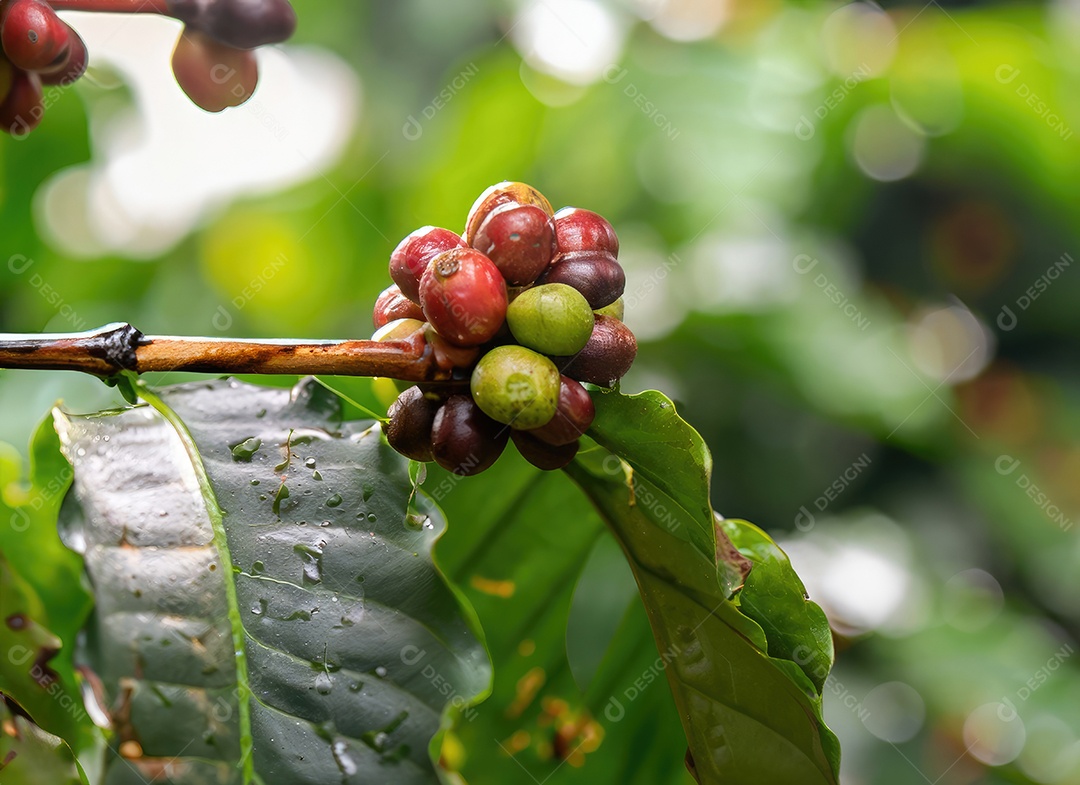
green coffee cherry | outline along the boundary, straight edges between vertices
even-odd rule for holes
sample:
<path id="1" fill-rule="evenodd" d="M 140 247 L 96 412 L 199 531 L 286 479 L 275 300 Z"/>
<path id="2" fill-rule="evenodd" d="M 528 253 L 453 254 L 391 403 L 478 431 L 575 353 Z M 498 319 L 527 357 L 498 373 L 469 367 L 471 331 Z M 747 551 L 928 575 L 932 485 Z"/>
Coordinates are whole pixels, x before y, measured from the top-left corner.
<path id="1" fill-rule="evenodd" d="M 623 297 L 620 297 L 612 303 L 595 311 L 596 315 L 604 315 L 612 317 L 620 321 L 624 321 L 625 309 L 625 302 Z"/>
<path id="2" fill-rule="evenodd" d="M 535 286 L 523 292 L 513 300 L 507 311 L 507 323 L 515 339 L 521 344 L 544 354 L 553 355 L 574 355 L 584 347 L 592 333 L 594 321 L 593 312 L 584 296 L 571 286 L 559 283 Z"/>
<path id="3" fill-rule="evenodd" d="M 506 345 L 495 348 L 482 357 L 472 372 L 470 388 L 475 402 L 487 416 L 514 429 L 524 430 L 542 427 L 553 419 L 557 408 L 561 385 L 559 371 L 551 360 L 523 346 Z"/>

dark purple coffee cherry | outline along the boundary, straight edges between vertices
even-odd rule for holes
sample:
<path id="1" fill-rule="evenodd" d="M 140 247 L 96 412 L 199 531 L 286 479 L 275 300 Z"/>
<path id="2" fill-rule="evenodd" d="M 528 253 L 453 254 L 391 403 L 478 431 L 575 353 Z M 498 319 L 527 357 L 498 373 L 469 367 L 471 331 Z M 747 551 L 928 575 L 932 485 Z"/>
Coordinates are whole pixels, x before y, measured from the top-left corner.
<path id="1" fill-rule="evenodd" d="M 560 253 L 538 279 L 538 283 L 560 283 L 572 286 L 584 295 L 591 308 L 600 309 L 612 303 L 622 295 L 625 288 L 625 274 L 621 266 L 608 251 L 574 251 L 566 253 Z"/>
<path id="2" fill-rule="evenodd" d="M 451 396 L 436 414 L 432 429 L 432 453 L 435 461 L 443 468 L 461 476 L 475 475 L 489 468 L 501 454 L 507 443 L 510 429 L 485 416 L 469 395 L 456 394 Z"/>
<path id="3" fill-rule="evenodd" d="M 471 248 L 456 248 L 435 256 L 422 275 L 420 287 L 420 302 L 426 318 L 444 339 L 461 346 L 476 346 L 490 341 L 504 324 L 507 307 L 507 292 L 505 282 L 497 268 L 485 255 Z"/>
<path id="4" fill-rule="evenodd" d="M 550 263 L 555 253 L 555 231 L 551 216 L 538 206 L 507 203 L 493 210 L 480 226 L 472 243 L 473 247 L 488 256 L 499 269 L 508 284 L 520 286 L 532 283 Z"/>
<path id="5" fill-rule="evenodd" d="M 466 247 L 464 240 L 457 234 L 449 230 L 432 226 L 425 226 L 411 233 L 399 243 L 390 256 L 389 271 L 392 279 L 409 299 L 419 303 L 419 291 L 420 279 L 429 262 L 437 255 L 453 248 Z"/>
<path id="6" fill-rule="evenodd" d="M 564 374 L 576 380 L 610 388 L 629 370 L 636 356 L 637 346 L 633 333 L 621 322 L 609 316 L 597 315 L 592 335 L 583 349 L 574 357 L 554 358 L 557 365 L 562 368 Z"/>
<path id="7" fill-rule="evenodd" d="M 538 190 L 524 183 L 508 181 L 504 181 L 488 188 L 476 199 L 469 212 L 463 237 L 470 246 L 474 246 L 474 240 L 481 225 L 496 208 L 507 204 L 534 205 L 540 208 L 549 216 L 553 216 L 553 210 L 549 202 Z"/>
<path id="8" fill-rule="evenodd" d="M 392 321 L 400 319 L 416 319 L 422 322 L 425 318 L 421 307 L 406 297 L 395 283 L 383 291 L 377 299 L 373 311 L 373 318 L 374 326 L 378 329 Z"/>
<path id="9" fill-rule="evenodd" d="M 401 393 L 389 410 L 388 414 L 389 420 L 384 427 L 388 443 L 399 453 L 413 460 L 426 462 L 433 460 L 432 449 L 433 427 L 436 416 L 443 404 L 436 396 L 428 397 L 416 386 L 412 386 Z"/>
<path id="10" fill-rule="evenodd" d="M 563 446 L 577 441 L 589 428 L 595 416 L 595 407 L 591 397 L 585 388 L 578 382 L 562 374 L 559 397 L 555 416 L 545 425 L 526 432 L 549 445 Z"/>
<path id="11" fill-rule="evenodd" d="M 557 446 L 546 443 L 532 435 L 531 431 L 512 431 L 511 437 L 520 454 L 532 465 L 544 471 L 552 471 L 562 468 L 571 462 L 578 452 L 580 442 L 576 440 L 564 445 Z"/>
<path id="12" fill-rule="evenodd" d="M 170 0 L 170 14 L 185 22 L 189 27 L 203 31 L 216 40 L 235 48 L 250 49 L 267 44 L 284 42 L 295 32 L 297 19 L 295 12 L 288 0 Z"/>
<path id="13" fill-rule="evenodd" d="M 44 113 L 43 96 L 40 79 L 36 73 L 13 68 L 10 85 L 7 94 L 0 103 L 0 129 L 16 137 L 23 137 L 35 128 L 40 122 Z"/>
<path id="14" fill-rule="evenodd" d="M 562 253 L 580 251 L 606 251 L 617 259 L 619 248 L 619 242 L 616 234 L 610 223 L 597 213 L 579 208 L 567 207 L 561 209 L 555 214 L 554 219 L 558 250 Z"/>

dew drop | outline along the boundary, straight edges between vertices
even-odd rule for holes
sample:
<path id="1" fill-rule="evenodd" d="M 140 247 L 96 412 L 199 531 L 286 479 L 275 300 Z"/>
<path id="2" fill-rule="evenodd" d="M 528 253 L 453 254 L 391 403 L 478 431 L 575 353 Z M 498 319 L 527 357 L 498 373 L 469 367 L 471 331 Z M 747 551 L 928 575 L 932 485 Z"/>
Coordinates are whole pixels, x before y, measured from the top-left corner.
<path id="1" fill-rule="evenodd" d="M 331 677 L 325 672 L 320 672 L 316 678 L 315 683 L 315 690 L 321 695 L 329 695 L 332 691 L 333 686 Z"/>
<path id="2" fill-rule="evenodd" d="M 367 514 L 367 520 L 370 522 L 374 522 L 378 519 L 377 518 L 374 512 Z"/>
<path id="3" fill-rule="evenodd" d="M 233 460 L 239 462 L 250 462 L 255 453 L 262 447 L 262 439 L 255 437 L 250 437 L 230 446 Z"/>
<path id="4" fill-rule="evenodd" d="M 320 523 L 320 526 L 324 528 L 332 526 L 332 522 L 328 520 L 325 520 Z"/>
<path id="5" fill-rule="evenodd" d="M 253 486 L 259 486 L 261 483 L 261 481 L 257 479 L 254 479 L 249 483 Z"/>
<path id="6" fill-rule="evenodd" d="M 362 499 L 366 502 L 370 499 L 374 492 L 374 486 L 369 482 L 365 482 L 363 486 Z"/>
<path id="7" fill-rule="evenodd" d="M 256 604 L 251 607 L 251 613 L 257 616 L 261 616 L 265 614 L 267 609 L 267 600 L 261 598 Z"/>
<path id="8" fill-rule="evenodd" d="M 258 560 L 253 563 L 251 570 L 251 575 L 258 575 L 262 574 L 265 570 L 265 564 L 260 560 Z"/>
<path id="9" fill-rule="evenodd" d="M 343 499 L 340 494 L 334 493 L 326 502 L 326 506 L 333 508 L 335 508 L 339 506 L 343 503 Z"/>
<path id="10" fill-rule="evenodd" d="M 323 481 L 323 477 L 319 471 L 315 470 L 312 475 L 313 480 L 320 482 Z"/>
<path id="11" fill-rule="evenodd" d="M 310 457 L 305 460 L 305 466 L 310 469 L 316 468 L 317 464 L 315 457 Z"/>
<path id="12" fill-rule="evenodd" d="M 387 674 L 387 669 L 383 666 L 378 666 L 375 670 L 375 675 L 381 678 L 385 678 Z"/>
<path id="13" fill-rule="evenodd" d="M 360 691 L 363 686 L 363 682 L 351 682 L 348 688 L 350 692 L 354 692 L 355 693 Z"/>
<path id="14" fill-rule="evenodd" d="M 344 741 L 335 741 L 332 746 L 332 750 L 335 761 L 342 773 L 346 777 L 350 777 L 356 774 L 358 770 L 358 766 L 349 753 L 348 747 Z"/>
<path id="15" fill-rule="evenodd" d="M 304 584 L 309 585 L 321 583 L 322 579 L 322 542 L 317 548 L 301 544 L 294 545 L 294 550 L 300 557 L 302 561 L 302 577 Z"/>

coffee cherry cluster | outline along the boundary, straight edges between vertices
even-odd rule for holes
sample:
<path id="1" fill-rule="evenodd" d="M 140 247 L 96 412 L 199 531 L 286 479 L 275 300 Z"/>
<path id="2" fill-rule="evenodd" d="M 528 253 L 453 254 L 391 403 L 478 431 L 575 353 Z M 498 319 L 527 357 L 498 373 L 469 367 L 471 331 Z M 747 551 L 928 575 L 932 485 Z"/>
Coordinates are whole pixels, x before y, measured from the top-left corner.
<path id="1" fill-rule="evenodd" d="M 446 386 L 420 385 L 405 389 L 390 408 L 385 436 L 397 452 L 417 461 L 432 461 L 459 475 L 477 474 L 493 464 L 510 440 L 530 463 L 546 471 L 561 468 L 573 459 L 596 411 L 583 382 L 610 388 L 628 371 L 637 353 L 636 339 L 621 320 L 625 275 L 617 260 L 619 243 L 611 224 L 595 212 L 569 207 L 554 212 L 546 197 L 524 183 L 504 182 L 488 188 L 471 207 L 463 236 L 439 227 L 425 226 L 406 237 L 391 254 L 389 271 L 394 284 L 379 295 L 373 312 L 377 340 L 419 340 L 433 353 L 436 363 L 460 382 L 460 391 L 448 392 Z"/>
<path id="2" fill-rule="evenodd" d="M 84 74 L 88 60 L 87 47 L 77 32 L 57 16 L 56 9 L 164 14 L 186 22 L 173 54 L 172 69 L 180 86 L 195 104 L 214 113 L 245 102 L 254 91 L 258 77 L 253 48 L 286 40 L 294 31 L 297 17 L 288 0 L 148 0 L 131 3 L 130 9 L 116 3 L 100 3 L 95 0 L 0 0 L 0 129 L 17 136 L 24 136 L 36 127 L 44 114 L 43 86 L 71 84 Z"/>

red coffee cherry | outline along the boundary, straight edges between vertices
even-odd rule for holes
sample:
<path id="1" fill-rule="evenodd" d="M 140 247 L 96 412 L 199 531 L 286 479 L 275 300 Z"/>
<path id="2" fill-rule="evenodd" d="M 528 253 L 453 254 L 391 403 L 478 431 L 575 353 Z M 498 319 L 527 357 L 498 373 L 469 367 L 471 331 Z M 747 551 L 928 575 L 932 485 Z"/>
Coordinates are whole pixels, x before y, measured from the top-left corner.
<path id="1" fill-rule="evenodd" d="M 68 85 L 80 78 L 85 73 L 88 63 L 88 53 L 85 43 L 75 30 L 68 26 L 69 45 L 65 56 L 53 67 L 40 73 L 41 82 L 45 85 Z"/>
<path id="2" fill-rule="evenodd" d="M 555 213 L 554 220 L 558 248 L 559 252 L 588 251 L 606 251 L 617 259 L 619 248 L 619 241 L 613 228 L 609 222 L 597 213 L 579 208 L 565 207 Z"/>
<path id="3" fill-rule="evenodd" d="M 610 388 L 629 370 L 636 356 L 637 346 L 633 333 L 621 322 L 609 316 L 597 315 L 593 333 L 585 347 L 572 358 L 555 358 L 556 364 L 563 369 L 564 374 L 576 380 Z"/>
<path id="4" fill-rule="evenodd" d="M 481 225 L 491 212 L 504 204 L 533 205 L 539 207 L 549 216 L 553 216 L 553 210 L 547 199 L 536 189 L 524 183 L 508 181 L 504 181 L 488 188 L 478 197 L 469 211 L 463 236 L 466 242 L 471 246 Z"/>
<path id="5" fill-rule="evenodd" d="M 389 421 L 385 426 L 385 433 L 389 444 L 399 453 L 413 460 L 426 462 L 433 460 L 432 449 L 432 434 L 435 418 L 443 403 L 436 397 L 428 397 L 416 386 L 412 386 L 400 394 L 388 412 Z"/>
<path id="6" fill-rule="evenodd" d="M 44 113 L 41 83 L 38 74 L 15 68 L 11 78 L 11 83 L 6 96 L 0 104 L 0 129 L 16 137 L 24 136 L 37 127 Z"/>
<path id="7" fill-rule="evenodd" d="M 0 34 L 4 52 L 14 65 L 28 71 L 48 70 L 66 57 L 69 44 L 68 26 L 62 22 L 50 5 L 42 0 L 10 0 L 4 11 Z"/>
<path id="8" fill-rule="evenodd" d="M 466 247 L 464 240 L 457 234 L 449 230 L 432 226 L 426 226 L 416 230 L 403 239 L 391 254 L 389 264 L 389 272 L 392 279 L 409 299 L 419 303 L 419 285 L 421 277 L 429 262 L 440 253 L 458 247 Z"/>
<path id="9" fill-rule="evenodd" d="M 426 268 L 421 279 L 420 298 L 423 313 L 439 334 L 447 340 L 461 346 L 476 346 L 486 342 L 496 335 L 505 320 L 507 305 L 507 292 L 505 282 L 495 265 L 483 254 L 471 248 L 456 248 L 436 256 Z"/>
<path id="10" fill-rule="evenodd" d="M 219 112 L 229 107 L 241 105 L 250 98 L 257 84 L 258 72 L 255 56 L 252 51 L 233 47 L 216 40 L 203 31 L 187 26 L 183 31 L 177 42 L 172 59 L 172 68 L 178 84 L 196 105 L 209 112 Z"/>
<path id="11" fill-rule="evenodd" d="M 471 369 L 476 363 L 480 355 L 481 349 L 477 346 L 464 347 L 456 345 L 448 341 L 437 332 L 431 324 L 424 323 L 424 334 L 426 342 L 431 348 L 437 367 L 443 371 L 452 371 L 458 369 Z"/>
<path id="12" fill-rule="evenodd" d="M 522 205 L 507 203 L 490 212 L 479 228 L 472 244 L 475 248 L 489 257 L 510 285 L 523 285 L 532 283 L 550 263 L 555 253 L 555 230 L 550 216 L 542 209 L 534 205 Z"/>
<path id="13" fill-rule="evenodd" d="M 560 253 L 538 279 L 538 283 L 561 283 L 569 285 L 581 292 L 594 310 L 602 308 L 612 303 L 622 295 L 625 288 L 625 274 L 622 267 L 608 251 L 573 251 L 565 253 Z"/>
<path id="14" fill-rule="evenodd" d="M 419 305 L 407 298 L 396 284 L 384 289 L 377 299 L 373 311 L 373 323 L 377 329 L 382 327 L 389 322 L 399 319 L 411 319 L 424 320 L 424 314 Z"/>
<path id="15" fill-rule="evenodd" d="M 563 446 L 575 442 L 587 431 L 595 416 L 595 407 L 591 397 L 585 388 L 580 383 L 562 374 L 559 397 L 555 415 L 546 425 L 525 432 L 552 446 Z"/>
<path id="16" fill-rule="evenodd" d="M 552 471 L 562 468 L 571 462 L 578 452 L 580 443 L 576 440 L 564 445 L 557 446 L 546 443 L 537 438 L 529 431 L 514 430 L 510 435 L 519 452 L 530 464 L 544 471 Z"/>
<path id="17" fill-rule="evenodd" d="M 450 397 L 436 415 L 432 429 L 432 451 L 434 459 L 442 468 L 462 476 L 468 476 L 480 473 L 491 466 L 501 454 L 507 443 L 510 429 L 494 421 L 482 412 L 470 396 L 457 394 Z"/>

